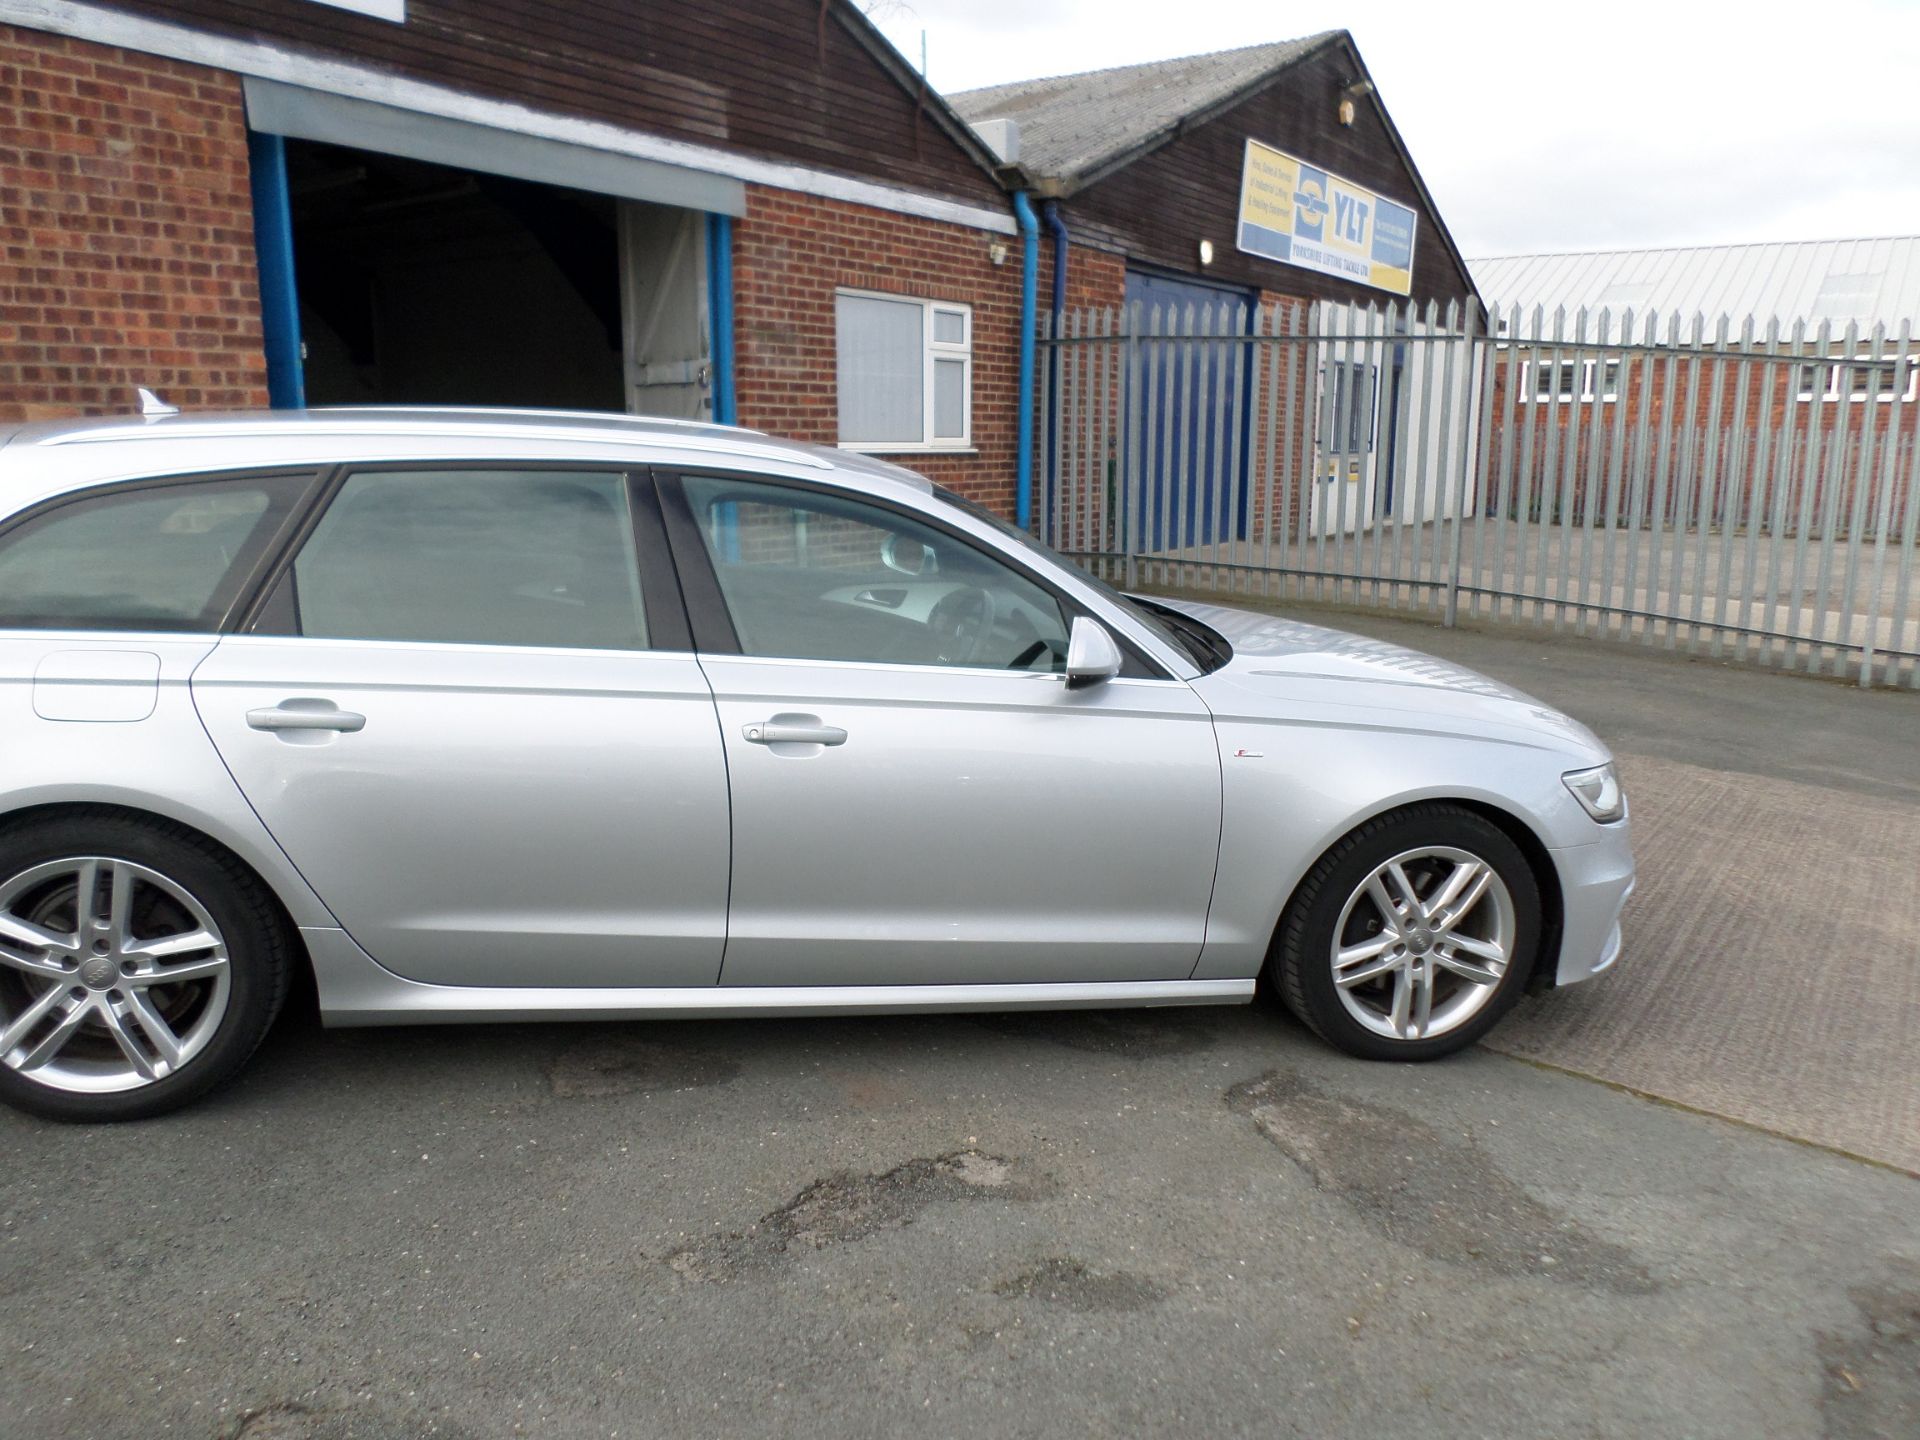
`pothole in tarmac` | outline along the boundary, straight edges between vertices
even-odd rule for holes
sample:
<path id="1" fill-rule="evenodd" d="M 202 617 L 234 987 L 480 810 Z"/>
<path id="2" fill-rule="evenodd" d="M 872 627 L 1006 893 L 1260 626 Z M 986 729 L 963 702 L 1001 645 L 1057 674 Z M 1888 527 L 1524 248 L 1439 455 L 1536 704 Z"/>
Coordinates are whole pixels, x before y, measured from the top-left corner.
<path id="1" fill-rule="evenodd" d="M 1821 1411 L 1828 1440 L 1868 1440 L 1872 1437 L 1920 1436 L 1920 1264 L 1895 1260 L 1885 1281 L 1849 1291 L 1859 1311 L 1859 1325 L 1847 1334 L 1822 1334 L 1818 1347 L 1825 1379 Z"/>
<path id="2" fill-rule="evenodd" d="M 1008 1299 L 1030 1299 L 1081 1313 L 1126 1312 L 1147 1309 L 1165 1299 L 1165 1289 L 1145 1277 L 1122 1271 L 1103 1273 L 1091 1269 L 1082 1261 L 1069 1257 L 1051 1257 L 1026 1270 L 998 1282 L 993 1293 Z"/>
<path id="3" fill-rule="evenodd" d="M 547 1072 L 553 1095 L 560 1098 L 602 1098 L 640 1093 L 702 1088 L 728 1083 L 741 1074 L 741 1064 L 734 1058 L 674 1039 L 662 1039 L 646 1026 L 600 1028 L 569 1039 L 548 1061 Z"/>
<path id="4" fill-rule="evenodd" d="M 1437 1261 L 1508 1275 L 1532 1275 L 1582 1287 L 1643 1295 L 1659 1288 L 1629 1249 L 1585 1233 L 1572 1218 L 1558 1214 L 1502 1173 L 1471 1140 L 1442 1133 L 1404 1113 L 1383 1106 L 1323 1094 L 1297 1075 L 1275 1071 L 1232 1087 L 1224 1097 L 1312 1178 L 1318 1188 L 1345 1201 L 1372 1229 Z"/>
<path id="5" fill-rule="evenodd" d="M 879 1175 L 836 1174 L 813 1182 L 743 1232 L 714 1238 L 668 1255 L 667 1263 L 684 1277 L 717 1283 L 777 1264 L 796 1248 L 823 1249 L 911 1225 L 926 1208 L 937 1203 L 991 1200 L 1005 1202 L 1034 1198 L 1039 1188 L 1022 1178 L 1014 1161 L 968 1148 L 929 1158 L 916 1158 Z"/>
<path id="6" fill-rule="evenodd" d="M 976 1025 L 1013 1038 L 1041 1040 L 1077 1051 L 1142 1058 L 1182 1055 L 1204 1050 L 1218 1042 L 1220 1017 L 1197 1009 L 1140 1008 L 1093 1011 L 1013 1012 L 983 1014 L 973 1017 Z"/>

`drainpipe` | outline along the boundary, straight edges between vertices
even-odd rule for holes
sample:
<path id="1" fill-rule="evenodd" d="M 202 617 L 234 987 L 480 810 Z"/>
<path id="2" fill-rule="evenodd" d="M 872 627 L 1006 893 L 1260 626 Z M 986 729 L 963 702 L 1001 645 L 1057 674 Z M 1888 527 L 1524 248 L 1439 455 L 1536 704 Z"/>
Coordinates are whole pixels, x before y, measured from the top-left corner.
<path id="1" fill-rule="evenodd" d="M 249 173 L 262 323 L 270 407 L 277 409 L 297 409 L 305 407 L 304 373 L 290 210 L 290 199 L 284 137 L 248 131 Z"/>
<path id="2" fill-rule="evenodd" d="M 732 270 L 731 216 L 710 212 L 707 229 L 708 251 L 709 318 L 712 334 L 712 418 L 716 423 L 732 425 L 738 422 L 735 386 L 734 293 Z"/>
<path id="3" fill-rule="evenodd" d="M 1069 235 L 1055 200 L 1047 200 L 1042 209 L 1042 218 L 1053 243 L 1053 265 L 1051 302 L 1052 332 L 1057 341 L 1060 332 L 1066 293 Z M 1048 359 L 1048 426 L 1046 439 L 1047 501 L 1051 515 L 1057 484 L 1058 379 L 1061 353 L 1057 344 L 1050 347 Z"/>
<path id="4" fill-rule="evenodd" d="M 1037 313 L 1038 221 L 1025 191 L 1013 192 L 1013 206 L 1023 242 L 1023 267 L 1020 327 L 1018 431 L 1016 499 L 1017 523 L 1023 529 L 1031 530 L 1033 509 L 1032 482 L 1035 352 L 1035 325 Z"/>

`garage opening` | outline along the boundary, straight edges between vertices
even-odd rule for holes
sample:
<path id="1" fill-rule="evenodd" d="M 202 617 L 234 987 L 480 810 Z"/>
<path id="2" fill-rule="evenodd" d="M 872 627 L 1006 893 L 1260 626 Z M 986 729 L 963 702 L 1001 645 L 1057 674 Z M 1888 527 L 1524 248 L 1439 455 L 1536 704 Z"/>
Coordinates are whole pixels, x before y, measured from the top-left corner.
<path id="1" fill-rule="evenodd" d="M 249 78 L 246 83 L 256 231 L 270 378 L 277 404 L 451 404 L 603 409 L 699 420 L 714 414 L 712 286 L 728 274 L 729 218 L 745 209 L 741 182 L 630 153 L 616 135 L 597 146 Z"/>
<path id="2" fill-rule="evenodd" d="M 289 141 L 285 150 L 309 404 L 432 403 L 625 409 L 627 401 L 622 349 L 620 202 L 605 196 L 314 142 Z"/>

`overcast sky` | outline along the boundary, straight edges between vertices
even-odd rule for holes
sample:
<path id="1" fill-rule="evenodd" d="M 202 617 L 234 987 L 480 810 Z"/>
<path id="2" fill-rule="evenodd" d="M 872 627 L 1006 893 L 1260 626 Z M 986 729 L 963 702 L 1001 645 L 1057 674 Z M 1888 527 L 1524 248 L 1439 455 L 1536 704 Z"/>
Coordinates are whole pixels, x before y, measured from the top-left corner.
<path id="1" fill-rule="evenodd" d="M 1920 233 L 1920 0 L 1702 1 L 1447 4 L 1418 0 L 863 0 L 877 22 L 917 65 L 925 31 L 931 83 L 946 91 L 1248 45 L 1340 28 L 1350 30 L 1448 225 L 1468 257 L 1560 250 Z"/>

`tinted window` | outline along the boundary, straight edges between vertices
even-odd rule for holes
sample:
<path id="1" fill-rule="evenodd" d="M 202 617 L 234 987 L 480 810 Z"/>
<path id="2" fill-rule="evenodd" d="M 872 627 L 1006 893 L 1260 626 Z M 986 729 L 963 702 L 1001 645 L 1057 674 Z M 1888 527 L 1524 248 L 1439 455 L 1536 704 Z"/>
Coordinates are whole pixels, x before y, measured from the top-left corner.
<path id="1" fill-rule="evenodd" d="M 305 477 L 267 477 L 142 487 L 76 500 L 33 517 L 0 534 L 0 627 L 191 631 L 216 629 L 262 551 L 304 488 Z"/>
<path id="2" fill-rule="evenodd" d="M 1051 594 L 994 556 L 948 533 L 883 507 L 781 486 L 688 477 L 684 485 L 744 652 L 748 655 L 1049 671 L 1064 668 L 1068 631 L 1061 605 Z"/>
<path id="3" fill-rule="evenodd" d="M 290 593 L 275 613 L 306 636 L 382 640 L 605 649 L 645 649 L 647 640 L 625 478 L 618 473 L 490 470 L 369 472 L 349 477 L 298 556 L 291 573 Z"/>

